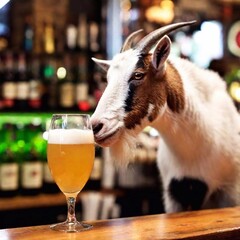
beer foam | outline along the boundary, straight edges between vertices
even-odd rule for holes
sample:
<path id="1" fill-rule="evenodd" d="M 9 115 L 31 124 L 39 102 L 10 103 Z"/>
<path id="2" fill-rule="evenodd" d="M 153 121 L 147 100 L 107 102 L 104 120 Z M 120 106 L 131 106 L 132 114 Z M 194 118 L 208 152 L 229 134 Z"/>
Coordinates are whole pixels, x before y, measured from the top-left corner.
<path id="1" fill-rule="evenodd" d="M 52 129 L 54 130 L 49 130 L 48 135 L 48 143 L 53 144 L 85 144 L 94 143 L 94 139 L 93 132 L 90 130 L 70 129 Z"/>

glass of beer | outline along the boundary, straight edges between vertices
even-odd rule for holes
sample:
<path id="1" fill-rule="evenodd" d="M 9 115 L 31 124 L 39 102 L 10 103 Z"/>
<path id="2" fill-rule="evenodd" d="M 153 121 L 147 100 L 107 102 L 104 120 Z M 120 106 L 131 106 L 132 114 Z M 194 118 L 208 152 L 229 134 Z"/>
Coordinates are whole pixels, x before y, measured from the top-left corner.
<path id="1" fill-rule="evenodd" d="M 93 165 L 95 152 L 94 143 L 94 138 L 92 128 L 90 121 L 90 116 L 87 114 L 54 114 L 52 117 L 48 133 L 48 141 L 47 152 L 48 164 L 52 175 L 57 185 L 66 197 L 68 206 L 67 220 L 65 222 L 56 224 L 49 226 L 54 230 L 66 232 L 77 232 L 89 229 L 93 226 L 77 221 L 75 214 L 75 204 L 77 196 L 84 186 L 89 178 Z"/>

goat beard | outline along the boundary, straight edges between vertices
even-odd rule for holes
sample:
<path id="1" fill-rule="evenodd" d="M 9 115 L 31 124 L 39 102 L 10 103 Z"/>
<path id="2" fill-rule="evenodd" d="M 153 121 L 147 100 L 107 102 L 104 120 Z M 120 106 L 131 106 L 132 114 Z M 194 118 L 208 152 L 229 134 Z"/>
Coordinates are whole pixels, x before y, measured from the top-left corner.
<path id="1" fill-rule="evenodd" d="M 126 131 L 124 131 L 117 142 L 112 145 L 109 149 L 110 149 L 110 154 L 113 161 L 117 168 L 118 167 L 126 167 L 129 163 L 133 161 L 135 157 L 136 142 L 136 136 Z"/>

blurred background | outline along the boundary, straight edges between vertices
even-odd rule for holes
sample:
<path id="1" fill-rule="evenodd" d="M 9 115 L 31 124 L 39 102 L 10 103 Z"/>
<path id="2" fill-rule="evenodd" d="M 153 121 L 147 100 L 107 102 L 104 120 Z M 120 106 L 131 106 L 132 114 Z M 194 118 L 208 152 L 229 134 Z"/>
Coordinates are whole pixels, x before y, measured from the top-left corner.
<path id="1" fill-rule="evenodd" d="M 80 0 L 1 0 L 0 5 L 0 220 L 0 228 L 6 228 L 54 223 L 66 219 L 66 201 L 51 178 L 46 160 L 46 142 L 43 138 L 52 114 L 59 112 L 81 112 L 92 113 L 106 85 L 105 75 L 93 62 L 90 58 L 111 59 L 114 54 L 118 53 L 125 38 L 132 32 L 141 28 L 147 33 L 166 24 L 183 21 L 196 20 L 197 24 L 179 30 L 171 34 L 172 46 L 171 54 L 189 59 L 204 68 L 212 69 L 218 72 L 226 82 L 230 94 L 238 110 L 240 98 L 240 0 Z M 77 207 L 77 216 L 79 220 L 91 220 L 135 216 L 160 213 L 164 212 L 161 197 L 161 184 L 156 164 L 156 151 L 159 139 L 158 133 L 153 129 L 147 128 L 139 136 L 135 159 L 130 159 L 129 168 L 115 168 L 107 150 L 96 147 L 96 159 L 90 179 L 79 196 Z"/>

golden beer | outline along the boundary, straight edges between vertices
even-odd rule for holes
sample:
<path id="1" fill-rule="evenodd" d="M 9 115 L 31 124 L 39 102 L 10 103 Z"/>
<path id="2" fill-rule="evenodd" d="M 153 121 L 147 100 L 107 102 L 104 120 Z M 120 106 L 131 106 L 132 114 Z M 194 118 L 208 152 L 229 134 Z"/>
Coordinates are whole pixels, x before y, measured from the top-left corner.
<path id="1" fill-rule="evenodd" d="M 89 178 L 93 165 L 95 153 L 94 138 L 93 132 L 90 120 L 90 115 L 86 114 L 54 114 L 52 117 L 48 132 L 47 133 L 48 143 L 47 152 L 48 164 L 53 178 L 60 189 L 66 197 L 68 207 L 67 220 L 61 223 L 51 225 L 50 228 L 57 231 L 68 232 L 78 232 L 92 228 L 92 225 L 84 223 L 78 222 L 75 213 L 75 205 L 77 196 L 84 186 Z"/>
<path id="2" fill-rule="evenodd" d="M 92 131 L 71 130 L 58 130 L 51 130 L 51 133 L 49 137 L 47 153 L 48 160 L 48 164 L 52 175 L 56 183 L 59 187 L 63 193 L 78 193 L 84 186 L 89 178 L 93 167 L 94 157 L 95 152 L 93 135 Z"/>

